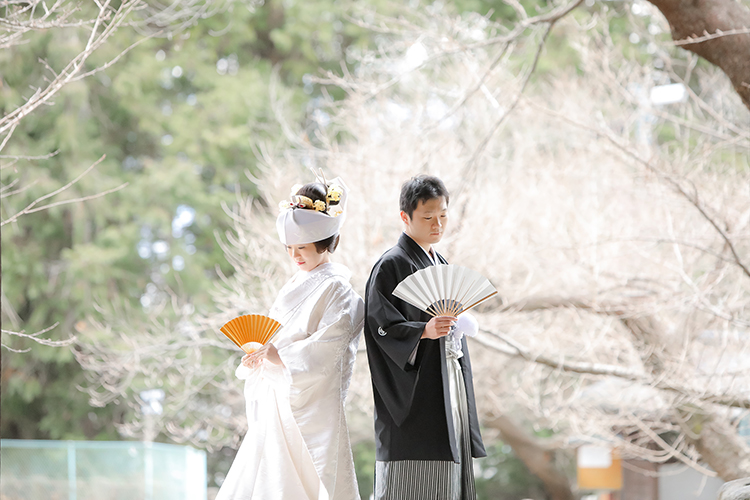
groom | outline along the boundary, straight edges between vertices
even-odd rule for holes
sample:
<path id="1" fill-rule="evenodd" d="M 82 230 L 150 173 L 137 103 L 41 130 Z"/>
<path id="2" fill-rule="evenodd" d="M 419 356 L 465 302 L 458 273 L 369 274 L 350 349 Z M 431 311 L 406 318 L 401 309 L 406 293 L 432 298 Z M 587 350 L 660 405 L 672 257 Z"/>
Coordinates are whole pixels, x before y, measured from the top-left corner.
<path id="1" fill-rule="evenodd" d="M 374 266 L 366 286 L 364 331 L 374 392 L 376 455 L 375 500 L 476 500 L 472 458 L 486 456 L 480 434 L 473 389 L 470 359 L 465 338 L 455 327 L 456 317 L 433 317 L 392 295 L 394 288 L 405 278 L 416 271 L 437 264 L 447 264 L 446 260 L 431 247 L 442 239 L 448 220 L 449 195 L 441 179 L 420 174 L 403 184 L 400 197 L 400 215 L 405 229 L 396 246 L 387 251 Z"/>

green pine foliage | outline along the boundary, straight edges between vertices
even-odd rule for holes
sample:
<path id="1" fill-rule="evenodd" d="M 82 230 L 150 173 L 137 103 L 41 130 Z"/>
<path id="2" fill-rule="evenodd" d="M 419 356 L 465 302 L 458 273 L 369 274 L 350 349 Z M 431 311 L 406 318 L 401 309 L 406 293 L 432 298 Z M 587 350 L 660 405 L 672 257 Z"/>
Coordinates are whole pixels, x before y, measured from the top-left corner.
<path id="1" fill-rule="evenodd" d="M 48 159 L 19 161 L 16 168 L 1 171 L 5 185 L 18 176 L 25 191 L 3 200 L 3 219 L 73 179 L 104 155 L 102 163 L 51 202 L 84 197 L 127 184 L 125 188 L 99 198 L 26 215 L 2 228 L 3 329 L 32 333 L 59 323 L 46 337 L 56 339 L 89 335 L 88 319 L 99 319 L 96 307 L 126 307 L 132 314 L 145 316 L 147 307 L 141 306 L 149 286 L 185 295 L 195 307 L 210 307 L 209 291 L 218 272 L 231 272 L 213 235 L 229 227 L 221 203 L 232 203 L 237 192 L 252 194 L 253 186 L 244 172 L 256 169 L 254 147 L 259 140 L 273 140 L 281 134 L 269 106 L 268 89 L 272 64 L 245 47 L 243 32 L 217 37 L 208 34 L 223 20 L 213 19 L 172 39 L 151 39 L 128 53 L 113 68 L 68 86 L 55 97 L 54 106 L 43 107 L 21 122 L 4 154 L 41 156 L 56 153 Z M 84 382 L 70 349 L 39 346 L 30 340 L 3 335 L 3 342 L 15 349 L 32 349 L 26 353 L 3 353 L 2 436 L 9 437 L 42 438 L 95 437 L 103 432 L 110 438 L 117 437 L 113 424 L 125 408 L 90 409 L 86 396 L 75 388 Z M 71 32 L 51 30 L 4 54 L 10 70 L 4 74 L 3 107 L 11 110 L 29 94 L 24 89 L 42 77 L 33 61 L 40 56 L 57 69 L 81 47 Z M 89 61 L 90 68 L 109 60 L 137 39 L 134 33 L 122 30 L 104 50 Z M 300 89 L 278 89 L 293 109 L 304 109 L 305 95 Z M 251 23 L 251 12 L 222 21 L 240 26 Z"/>
<path id="2" fill-rule="evenodd" d="M 542 482 L 531 473 L 521 460 L 516 457 L 509 445 L 499 442 L 487 447 L 487 457 L 476 461 L 475 478 L 478 498 L 498 500 L 515 500 L 521 498 L 546 498 L 545 490 Z"/>

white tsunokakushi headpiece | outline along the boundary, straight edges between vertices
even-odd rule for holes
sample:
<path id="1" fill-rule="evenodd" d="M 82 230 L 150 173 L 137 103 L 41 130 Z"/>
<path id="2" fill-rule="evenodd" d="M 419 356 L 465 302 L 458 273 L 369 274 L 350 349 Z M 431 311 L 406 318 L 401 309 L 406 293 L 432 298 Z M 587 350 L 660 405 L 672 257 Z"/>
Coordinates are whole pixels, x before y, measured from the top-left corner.
<path id="1" fill-rule="evenodd" d="M 321 241 L 338 233 L 345 219 L 345 211 L 348 189 L 341 179 L 337 177 L 327 183 L 324 178 L 322 184 L 326 187 L 327 193 L 326 202 L 318 201 L 314 202 L 308 197 L 295 195 L 302 185 L 295 186 L 292 190 L 291 201 L 282 201 L 279 205 L 281 212 L 277 218 L 276 225 L 280 240 L 285 245 L 301 245 Z"/>

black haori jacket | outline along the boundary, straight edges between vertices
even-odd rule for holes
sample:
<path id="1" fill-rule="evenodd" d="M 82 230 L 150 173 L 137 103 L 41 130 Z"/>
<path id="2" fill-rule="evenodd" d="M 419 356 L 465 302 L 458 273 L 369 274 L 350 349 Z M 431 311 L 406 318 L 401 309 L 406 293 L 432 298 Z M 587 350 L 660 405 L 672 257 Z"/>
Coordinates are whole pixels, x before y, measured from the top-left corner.
<path id="1" fill-rule="evenodd" d="M 416 271 L 432 265 L 424 250 L 406 234 L 402 234 L 397 245 L 386 252 L 375 265 L 366 286 L 364 333 L 373 386 L 375 409 L 375 435 L 378 461 L 417 460 L 438 460 L 459 462 L 460 452 L 453 426 L 445 348 L 445 338 L 435 340 L 419 338 L 431 316 L 392 295 L 394 288 L 405 278 Z M 459 360 L 463 372 L 467 395 L 472 456 L 478 457 L 486 456 L 480 433 L 474 394 L 469 353 L 465 336 L 462 341 L 463 356 Z M 415 364 L 409 365 L 408 358 L 419 343 Z M 437 261 L 447 265 L 446 260 L 436 252 Z"/>

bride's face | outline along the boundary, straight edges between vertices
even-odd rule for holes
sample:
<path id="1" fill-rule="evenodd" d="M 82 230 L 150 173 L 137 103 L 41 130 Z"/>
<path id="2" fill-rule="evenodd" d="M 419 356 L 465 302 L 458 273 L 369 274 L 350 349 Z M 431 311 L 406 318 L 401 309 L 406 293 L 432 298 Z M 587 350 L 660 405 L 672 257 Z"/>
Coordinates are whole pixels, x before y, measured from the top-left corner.
<path id="1" fill-rule="evenodd" d="M 309 243 L 308 244 L 298 245 L 290 245 L 286 246 L 287 252 L 300 270 L 308 272 L 314 269 L 318 266 L 329 261 L 329 252 L 318 253 L 314 243 Z"/>

